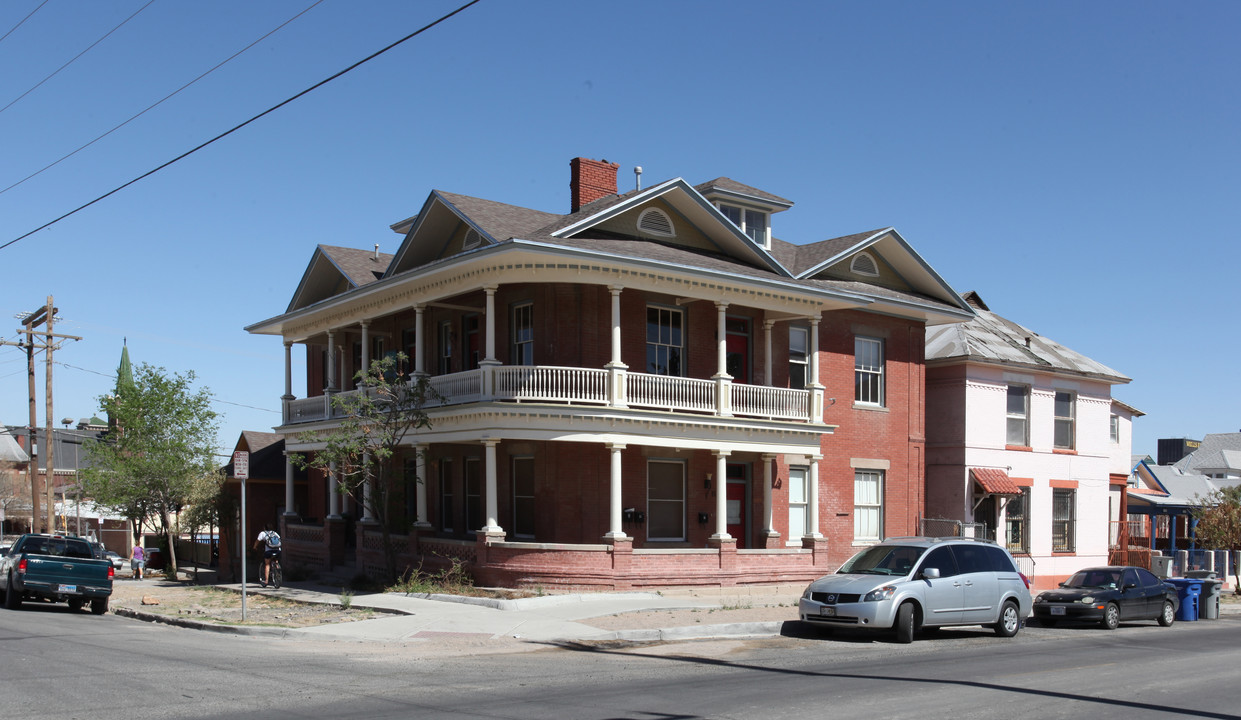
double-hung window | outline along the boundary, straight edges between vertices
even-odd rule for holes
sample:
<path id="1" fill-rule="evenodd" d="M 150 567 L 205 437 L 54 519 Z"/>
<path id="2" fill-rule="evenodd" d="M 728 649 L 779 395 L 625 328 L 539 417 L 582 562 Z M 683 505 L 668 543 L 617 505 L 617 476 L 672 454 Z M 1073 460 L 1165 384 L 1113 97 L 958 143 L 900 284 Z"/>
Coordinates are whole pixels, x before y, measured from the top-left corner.
<path id="1" fill-rule="evenodd" d="M 533 353 L 534 349 L 533 304 L 529 303 L 523 303 L 513 307 L 511 327 L 512 339 L 512 358 L 511 365 L 530 366 L 534 365 Z"/>
<path id="2" fill-rule="evenodd" d="M 455 511 L 454 502 L 452 458 L 445 458 L 440 461 L 439 472 L 440 529 L 445 532 L 453 532 Z"/>
<path id="3" fill-rule="evenodd" d="M 769 247 L 767 236 L 767 213 L 732 205 L 722 204 L 718 207 L 722 213 L 747 236 L 763 247 Z"/>
<path id="4" fill-rule="evenodd" d="M 883 406 L 884 402 L 884 373 L 883 342 L 876 338 L 856 337 L 855 342 L 855 403 Z"/>
<path id="5" fill-rule="evenodd" d="M 1056 392 L 1054 400 L 1054 448 L 1059 449 L 1073 449 L 1075 445 L 1075 425 L 1074 396 L 1071 392 Z"/>
<path id="6" fill-rule="evenodd" d="M 680 309 L 654 306 L 648 306 L 647 311 L 647 355 L 646 372 L 654 375 L 682 376 L 683 360 L 684 314 Z"/>
<path id="7" fill-rule="evenodd" d="M 513 532 L 516 537 L 527 538 L 535 538 L 535 490 L 534 457 L 513 457 L 512 463 L 513 517 Z"/>
<path id="8" fill-rule="evenodd" d="M 808 470 L 804 467 L 790 467 L 788 481 L 789 493 L 789 511 L 788 540 L 795 540 L 807 534 L 809 526 L 809 515 Z"/>
<path id="9" fill-rule="evenodd" d="M 883 472 L 879 470 L 856 469 L 854 491 L 854 525 L 855 531 L 854 540 L 860 542 L 878 541 L 882 539 L 883 517 Z"/>
<path id="10" fill-rule="evenodd" d="M 686 536 L 685 518 L 686 514 L 685 464 L 678 461 L 657 461 L 653 460 L 648 462 L 647 515 L 648 540 L 684 540 Z"/>
<path id="11" fill-rule="evenodd" d="M 1029 406 L 1030 390 L 1029 386 L 1019 385 L 1008 385 L 1007 392 L 1006 442 L 1007 445 L 1029 447 Z"/>
<path id="12" fill-rule="evenodd" d="M 1109 439 L 1112 444 L 1120 444 L 1120 417 L 1115 414 L 1111 414 L 1109 420 Z"/>
<path id="13" fill-rule="evenodd" d="M 1052 552 L 1074 552 L 1075 548 L 1074 526 L 1075 522 L 1075 491 L 1071 489 L 1053 489 L 1052 523 Z"/>
<path id="14" fill-rule="evenodd" d="M 789 388 L 800 389 L 807 387 L 809 376 L 809 333 L 807 328 L 798 326 L 790 326 L 789 331 Z"/>
<path id="15" fill-rule="evenodd" d="M 482 497 L 482 462 L 480 458 L 474 457 L 467 457 L 464 461 L 465 517 L 466 526 L 465 532 L 478 532 L 485 524 Z"/>
<path id="16" fill-rule="evenodd" d="M 439 353 L 437 357 L 437 374 L 442 375 L 452 373 L 452 341 L 453 335 L 451 322 L 443 322 L 439 324 L 438 333 L 438 349 Z"/>

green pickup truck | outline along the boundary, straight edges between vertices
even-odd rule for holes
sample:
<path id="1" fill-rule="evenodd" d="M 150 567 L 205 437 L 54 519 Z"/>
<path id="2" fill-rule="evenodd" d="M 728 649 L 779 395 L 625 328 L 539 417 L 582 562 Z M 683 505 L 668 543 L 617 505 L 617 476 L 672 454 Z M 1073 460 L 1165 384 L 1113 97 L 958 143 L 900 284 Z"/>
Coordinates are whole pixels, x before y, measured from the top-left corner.
<path id="1" fill-rule="evenodd" d="M 34 599 L 51 602 L 67 602 L 71 609 L 80 610 L 89 600 L 93 614 L 106 614 L 113 584 L 114 568 L 108 560 L 97 559 L 89 541 L 80 538 L 45 534 L 27 534 L 20 537 L 0 559 L 0 581 L 3 585 L 4 606 L 11 610 L 20 609 L 23 600 Z"/>

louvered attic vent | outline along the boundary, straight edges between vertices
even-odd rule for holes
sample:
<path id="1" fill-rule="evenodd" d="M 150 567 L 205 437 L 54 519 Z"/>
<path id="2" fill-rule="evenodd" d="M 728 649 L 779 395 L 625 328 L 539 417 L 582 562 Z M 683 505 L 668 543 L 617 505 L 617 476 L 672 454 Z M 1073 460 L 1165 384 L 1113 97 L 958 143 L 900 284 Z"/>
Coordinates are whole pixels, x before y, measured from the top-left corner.
<path id="1" fill-rule="evenodd" d="M 879 274 L 877 265 L 874 259 L 867 253 L 861 253 L 853 258 L 851 265 L 851 271 L 860 275 L 873 276 L 878 276 Z"/>
<path id="2" fill-rule="evenodd" d="M 467 231 L 463 244 L 463 249 L 471 249 L 482 244 L 482 237 L 478 231 L 472 228 Z"/>
<path id="3" fill-rule="evenodd" d="M 638 230 L 653 235 L 667 237 L 675 237 L 675 231 L 671 220 L 667 214 L 658 208 L 649 208 L 640 215 L 638 222 Z"/>

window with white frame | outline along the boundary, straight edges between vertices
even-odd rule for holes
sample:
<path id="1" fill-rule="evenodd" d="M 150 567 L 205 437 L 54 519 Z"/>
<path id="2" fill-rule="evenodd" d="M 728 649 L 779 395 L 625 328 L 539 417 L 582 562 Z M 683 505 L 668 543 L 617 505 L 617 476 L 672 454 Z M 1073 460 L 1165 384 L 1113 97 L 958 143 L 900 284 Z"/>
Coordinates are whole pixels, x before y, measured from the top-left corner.
<path id="1" fill-rule="evenodd" d="M 745 234 L 757 243 L 764 247 L 769 247 L 767 229 L 767 213 L 738 206 L 725 204 L 719 204 L 719 210 Z"/>
<path id="2" fill-rule="evenodd" d="M 452 372 L 452 339 L 453 335 L 451 322 L 444 321 L 439 324 L 438 333 L 438 349 L 439 353 L 437 359 L 437 374 L 444 375 Z"/>
<path id="3" fill-rule="evenodd" d="M 859 337 L 855 339 L 855 403 L 883 406 L 884 402 L 884 374 L 883 341 L 874 338 Z"/>
<path id="4" fill-rule="evenodd" d="M 1109 438 L 1112 444 L 1120 444 L 1120 417 L 1115 414 L 1111 414 L 1109 420 Z"/>
<path id="5" fill-rule="evenodd" d="M 789 516 L 787 540 L 794 541 L 807 534 L 810 521 L 809 504 L 808 469 L 804 467 L 790 467 L 788 479 L 789 505 Z"/>
<path id="6" fill-rule="evenodd" d="M 439 479 L 440 530 L 447 532 L 454 532 L 454 516 L 455 510 L 454 503 L 452 462 L 451 458 L 445 458 L 439 461 Z"/>
<path id="7" fill-rule="evenodd" d="M 883 519 L 883 471 L 870 469 L 855 469 L 854 498 L 854 540 L 861 542 L 878 541 L 882 539 Z"/>
<path id="8" fill-rule="evenodd" d="M 685 468 L 684 462 L 652 460 L 647 463 L 648 473 L 647 504 L 647 531 L 649 540 L 677 541 L 686 539 L 685 517 L 686 513 Z"/>
<path id="9" fill-rule="evenodd" d="M 1025 447 L 1029 447 L 1029 409 L 1030 387 L 1025 385 L 1008 385 L 1007 393 L 1006 443 L 1009 445 Z"/>
<path id="10" fill-rule="evenodd" d="M 682 369 L 684 312 L 680 309 L 656 306 L 647 306 L 647 356 L 646 373 L 659 375 L 680 376 L 684 373 Z"/>
<path id="11" fill-rule="evenodd" d="M 480 458 L 474 457 L 467 457 L 464 461 L 465 519 L 466 525 L 465 530 L 472 533 L 478 531 L 485 525 L 482 492 L 482 463 Z"/>
<path id="12" fill-rule="evenodd" d="M 511 331 L 512 339 L 512 355 L 511 364 L 523 366 L 534 366 L 533 350 L 534 352 L 533 303 L 524 303 L 513 306 L 512 311 Z"/>
<path id="13" fill-rule="evenodd" d="M 807 386 L 809 378 L 809 328 L 798 326 L 790 326 L 789 331 L 789 387 L 795 389 L 801 389 Z"/>
<path id="14" fill-rule="evenodd" d="M 1072 489 L 1053 489 L 1052 526 L 1052 552 L 1075 552 L 1074 528 L 1075 524 L 1075 507 L 1076 491 Z"/>
<path id="15" fill-rule="evenodd" d="M 1054 398 L 1054 447 L 1058 449 L 1073 449 L 1075 445 L 1075 398 L 1073 393 L 1057 391 Z"/>
<path id="16" fill-rule="evenodd" d="M 535 538 L 535 488 L 534 459 L 530 457 L 513 457 L 512 462 L 513 517 L 513 532 L 516 537 L 527 538 Z"/>

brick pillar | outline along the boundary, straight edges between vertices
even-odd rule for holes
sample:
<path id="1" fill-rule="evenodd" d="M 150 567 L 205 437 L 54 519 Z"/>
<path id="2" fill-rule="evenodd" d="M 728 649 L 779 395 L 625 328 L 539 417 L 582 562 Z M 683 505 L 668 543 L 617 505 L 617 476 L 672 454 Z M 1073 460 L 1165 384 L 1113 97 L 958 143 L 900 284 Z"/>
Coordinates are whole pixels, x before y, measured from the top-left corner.
<path id="1" fill-rule="evenodd" d="M 828 549 L 828 541 L 826 537 L 807 537 L 802 537 L 802 545 L 803 549 L 811 549 L 813 552 L 813 558 L 812 565 L 817 568 L 829 566 Z"/>
<path id="2" fill-rule="evenodd" d="M 626 537 L 622 538 L 605 538 L 603 542 L 612 546 L 611 552 L 612 568 L 612 586 L 615 591 L 631 590 L 632 586 L 629 579 L 633 575 L 634 569 L 632 538 Z"/>
<path id="3" fill-rule="evenodd" d="M 346 543 L 346 526 L 344 518 L 327 518 L 324 523 L 324 541 L 326 545 L 328 568 L 336 567 L 344 562 Z"/>

